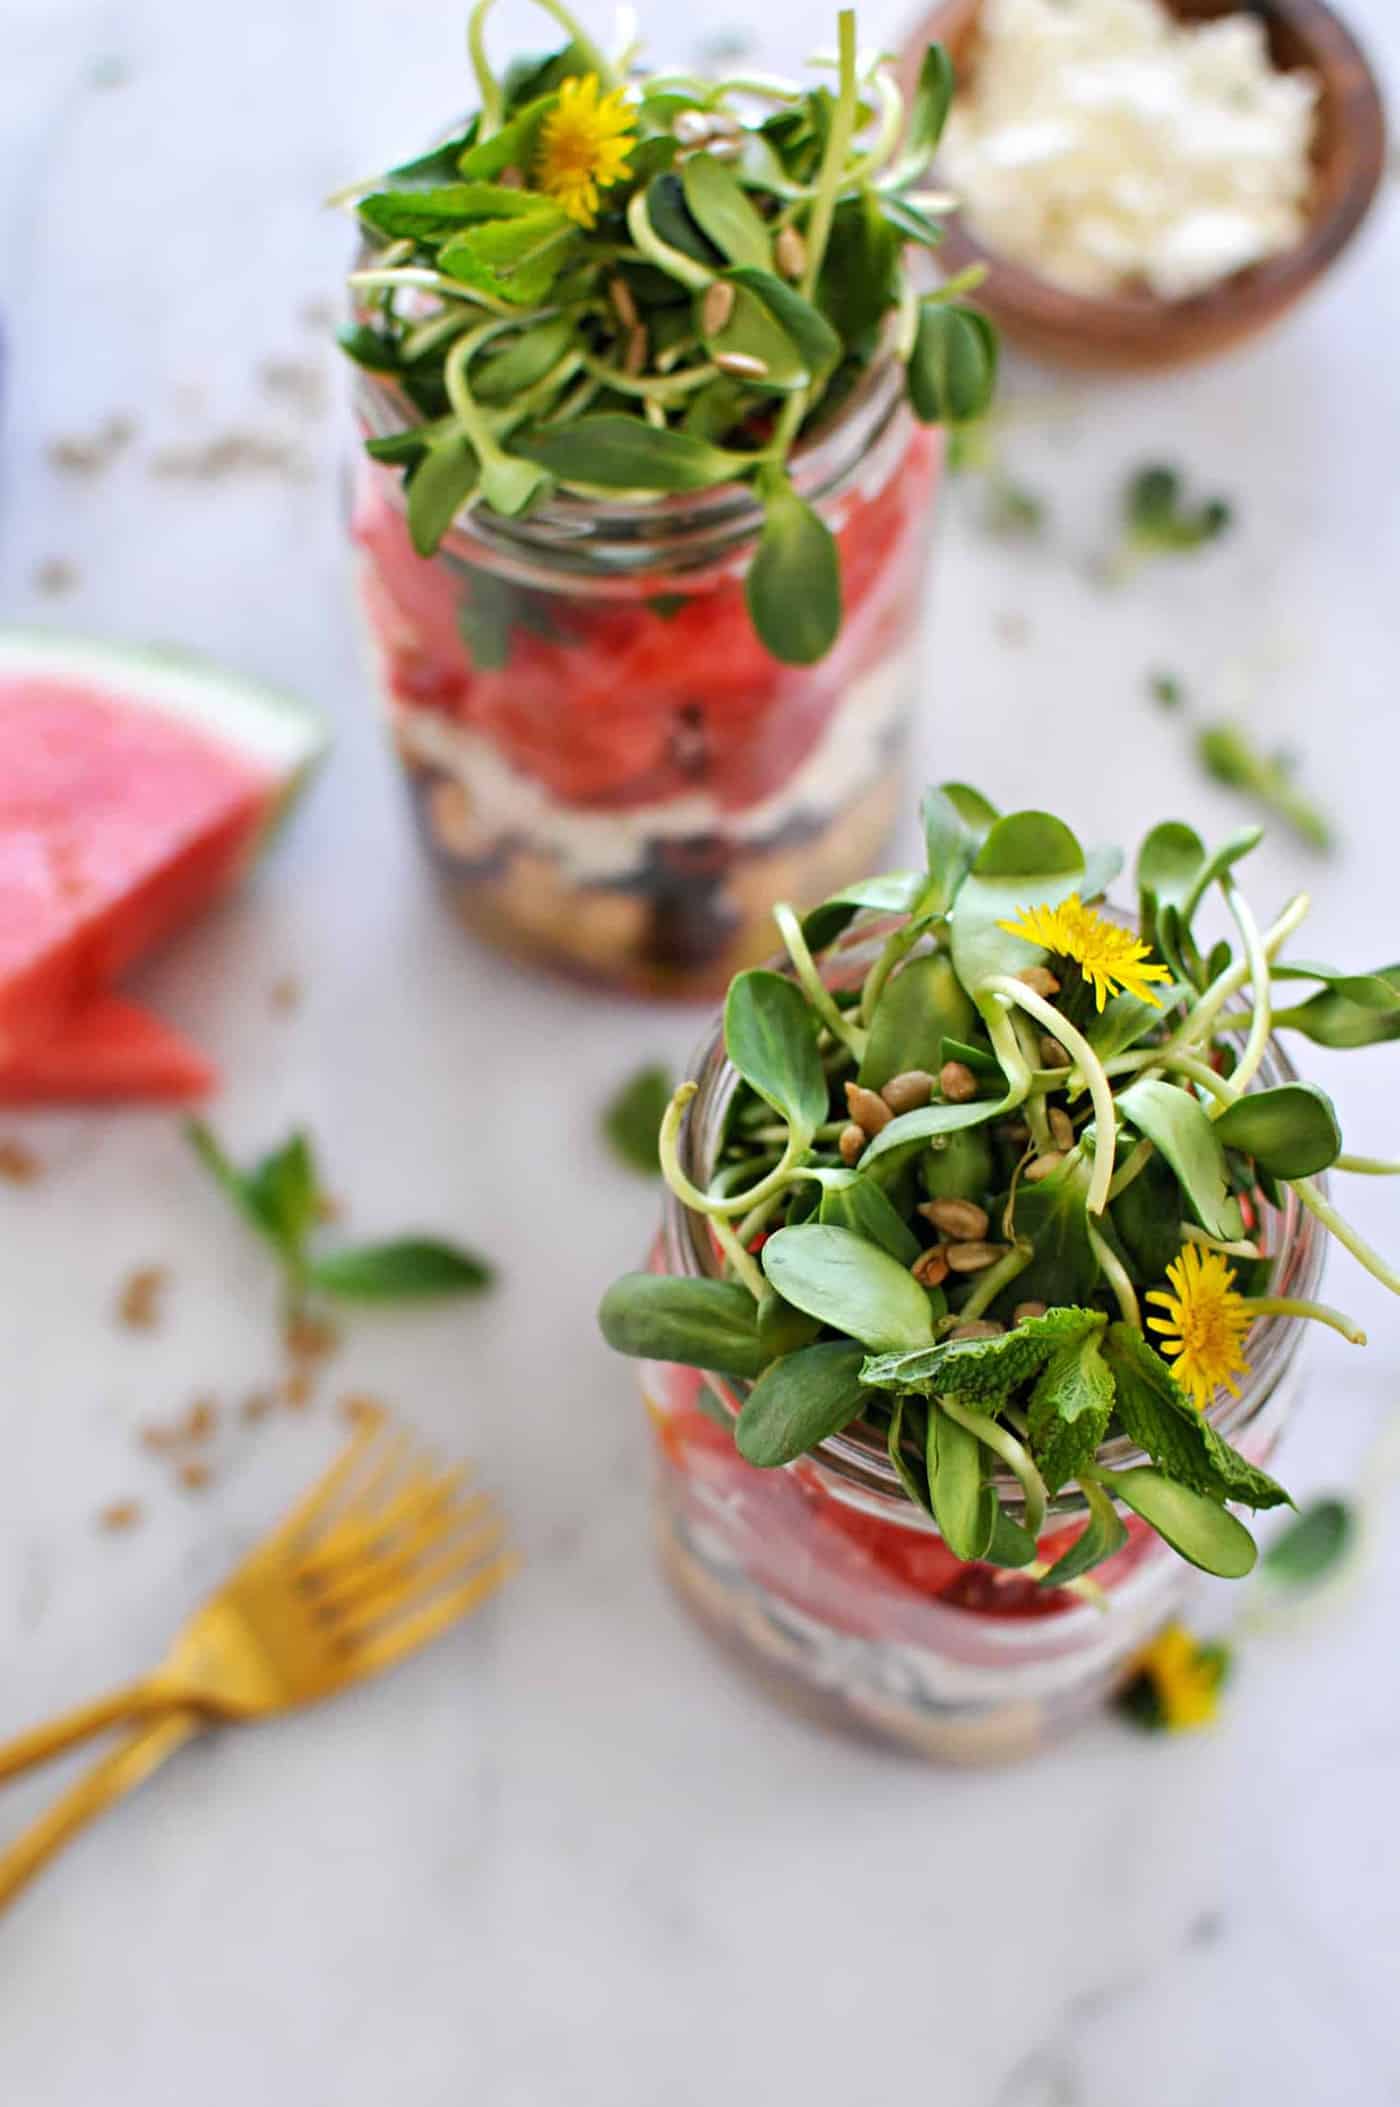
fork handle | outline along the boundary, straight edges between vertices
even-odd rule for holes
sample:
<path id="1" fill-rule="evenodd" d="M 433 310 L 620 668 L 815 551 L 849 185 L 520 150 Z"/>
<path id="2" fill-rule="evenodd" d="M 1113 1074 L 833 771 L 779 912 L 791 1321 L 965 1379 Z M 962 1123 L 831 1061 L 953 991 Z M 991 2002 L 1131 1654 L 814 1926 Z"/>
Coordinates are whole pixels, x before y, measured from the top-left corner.
<path id="1" fill-rule="evenodd" d="M 0 1783 L 115 1725 L 147 1716 L 170 1704 L 174 1695 L 150 1677 L 69 1711 L 0 1745 Z"/>
<path id="2" fill-rule="evenodd" d="M 100 1760 L 0 1854 L 0 1910 L 4 1909 L 45 1864 L 95 1816 L 137 1787 L 187 1741 L 208 1725 L 204 1715 L 194 1710 L 165 1712 L 138 1730 Z"/>

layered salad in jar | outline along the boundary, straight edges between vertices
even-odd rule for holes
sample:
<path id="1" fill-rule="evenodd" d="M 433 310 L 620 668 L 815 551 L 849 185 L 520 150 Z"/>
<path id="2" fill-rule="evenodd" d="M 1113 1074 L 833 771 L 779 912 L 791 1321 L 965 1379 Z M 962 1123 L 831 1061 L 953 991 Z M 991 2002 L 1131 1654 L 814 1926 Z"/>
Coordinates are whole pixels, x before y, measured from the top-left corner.
<path id="1" fill-rule="evenodd" d="M 631 51 L 606 56 L 568 16 L 565 47 L 497 78 L 484 52 L 488 0 L 470 24 L 479 109 L 445 144 L 349 196 L 363 237 L 342 344 L 359 368 L 355 401 L 365 443 L 353 511 L 363 599 L 381 687 L 424 830 L 469 924 L 538 958 L 647 991 L 716 989 L 765 948 L 772 898 L 817 899 L 868 867 L 894 816 L 903 738 L 918 689 L 922 587 L 943 427 L 980 417 L 995 385 L 995 338 L 955 282 L 919 295 L 911 255 L 941 238 L 924 178 L 952 96 L 951 70 L 933 46 L 908 107 L 884 60 L 858 51 L 853 17 L 839 18 L 837 71 L 806 86 L 758 76 L 638 72 Z"/>
<path id="2" fill-rule="evenodd" d="M 926 867 L 864 880 L 806 916 L 778 907 L 783 963 L 734 978 L 717 1035 L 670 1103 L 659 1138 L 668 1214 L 650 1269 L 614 1283 L 600 1310 L 609 1343 L 640 1359 L 661 1462 L 658 1513 L 665 1566 L 704 1620 L 784 1686 L 834 1715 L 940 1756 L 1021 1754 L 1111 1691 L 1177 1607 L 1192 1568 L 1240 1579 L 1257 1556 L 1245 1514 L 1289 1502 L 1267 1465 L 1293 1398 L 1295 1350 L 1307 1320 L 1364 1344 L 1356 1324 L 1316 1298 L 1329 1236 L 1393 1289 L 1400 1281 L 1333 1204 L 1321 1175 L 1375 1167 L 1346 1153 L 1332 1101 L 1291 1069 L 1276 1034 L 1285 1028 L 1334 1046 L 1383 1043 L 1400 1033 L 1400 996 L 1389 973 L 1350 973 L 1283 955 L 1308 906 L 1301 895 L 1261 927 L 1234 875 L 1257 830 L 1213 853 L 1181 822 L 1154 827 L 1136 856 L 1137 915 L 1102 904 L 1124 860 L 1115 849 L 1085 852 L 1068 825 L 1043 811 L 1001 815 L 974 790 L 948 784 L 925 800 Z M 1222 907 L 1234 939 L 1206 927 Z"/>

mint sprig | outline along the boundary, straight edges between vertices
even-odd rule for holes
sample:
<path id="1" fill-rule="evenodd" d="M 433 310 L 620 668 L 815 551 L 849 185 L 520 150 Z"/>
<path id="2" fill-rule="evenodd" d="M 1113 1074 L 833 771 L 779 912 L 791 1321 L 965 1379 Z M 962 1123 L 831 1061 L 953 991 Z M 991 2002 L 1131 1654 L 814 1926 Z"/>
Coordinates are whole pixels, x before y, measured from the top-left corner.
<path id="1" fill-rule="evenodd" d="M 194 1152 L 247 1223 L 275 1254 L 282 1272 L 289 1309 L 299 1309 L 311 1293 L 320 1292 L 348 1302 L 396 1304 L 478 1292 L 491 1284 L 494 1271 L 484 1259 L 454 1243 L 428 1236 L 406 1236 L 363 1245 L 342 1245 L 328 1251 L 314 1249 L 315 1233 L 328 1211 L 310 1138 L 300 1131 L 245 1169 L 238 1168 L 206 1123 L 192 1120 L 185 1129 Z"/>

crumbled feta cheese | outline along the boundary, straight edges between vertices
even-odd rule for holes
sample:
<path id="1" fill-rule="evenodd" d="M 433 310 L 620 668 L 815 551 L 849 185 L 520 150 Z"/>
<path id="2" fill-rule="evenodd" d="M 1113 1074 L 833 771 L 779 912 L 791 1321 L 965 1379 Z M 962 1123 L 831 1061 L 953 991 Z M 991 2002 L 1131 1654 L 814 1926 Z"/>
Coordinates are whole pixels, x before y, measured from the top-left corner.
<path id="1" fill-rule="evenodd" d="M 1167 299 L 1185 298 L 1299 242 L 1306 228 L 1318 86 L 1312 73 L 1276 70 L 1260 20 L 1240 14 L 1200 23 L 1179 23 L 1159 0 L 986 0 L 976 69 L 947 126 L 940 171 L 960 194 L 968 226 L 986 245 L 1074 292 L 1102 295 L 1138 284 Z"/>

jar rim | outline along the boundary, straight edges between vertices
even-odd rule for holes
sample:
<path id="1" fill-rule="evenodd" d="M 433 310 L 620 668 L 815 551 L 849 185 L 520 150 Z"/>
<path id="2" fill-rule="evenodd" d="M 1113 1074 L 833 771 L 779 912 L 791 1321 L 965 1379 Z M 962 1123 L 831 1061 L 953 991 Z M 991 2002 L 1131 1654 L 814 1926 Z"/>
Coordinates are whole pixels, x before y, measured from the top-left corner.
<path id="1" fill-rule="evenodd" d="M 545 557 L 581 568 L 680 569 L 712 564 L 758 538 L 764 509 L 747 483 L 729 482 L 687 493 L 587 498 L 559 492 L 522 517 L 509 519 L 477 504 L 460 513 L 442 544 L 443 551 L 465 555 L 471 543 L 518 562 Z M 827 422 L 793 450 L 788 462 L 794 489 L 816 506 L 839 498 L 858 476 L 884 474 L 886 445 L 907 416 L 903 366 L 888 347 L 879 353 Z M 394 437 L 422 422 L 392 378 L 360 367 L 355 376 L 353 405 L 366 438 Z"/>
<path id="2" fill-rule="evenodd" d="M 827 1489 L 850 1504 L 918 1529 L 935 1530 L 932 1519 L 909 1497 L 890 1462 L 883 1437 L 858 1420 L 786 1467 L 813 1470 L 836 1482 Z M 1287 1372 L 1302 1340 L 1303 1319 L 1268 1313 L 1256 1318 L 1247 1336 L 1250 1346 L 1249 1372 L 1236 1397 L 1220 1390 L 1205 1409 L 1206 1420 L 1223 1436 L 1232 1438 L 1261 1414 Z M 1283 1208 L 1267 1208 L 1278 1231 L 1272 1294 L 1315 1301 L 1326 1259 L 1327 1240 L 1320 1224 L 1285 1184 Z M 700 1183 L 707 1167 L 695 1159 L 695 1144 L 707 1116 L 716 1140 L 740 1079 L 724 1051 L 723 1011 L 697 1050 L 686 1078 L 697 1085 L 681 1140 L 688 1174 Z M 718 1276 L 721 1264 L 703 1227 L 704 1217 L 693 1212 L 668 1188 L 664 1195 L 662 1232 L 668 1267 L 684 1277 Z M 1276 1038 L 1271 1038 L 1251 1091 L 1298 1081 L 1298 1072 Z M 1103 1444 L 1098 1456 L 1108 1469 L 1126 1469 L 1147 1464 L 1151 1459 L 1125 1436 Z M 837 943 L 837 953 L 848 953 L 891 923 L 887 914 L 860 916 Z M 1004 1506 L 1019 1508 L 1022 1488 L 1010 1473 L 998 1473 L 995 1482 Z M 1085 1509 L 1077 1488 L 1054 1496 L 1049 1512 L 1070 1515 Z M 768 969 L 795 978 L 787 954 L 779 953 L 767 961 Z M 711 1377 L 742 1402 L 748 1386 L 734 1379 Z M 1325 1173 L 1311 1181 L 1326 1193 Z"/>

